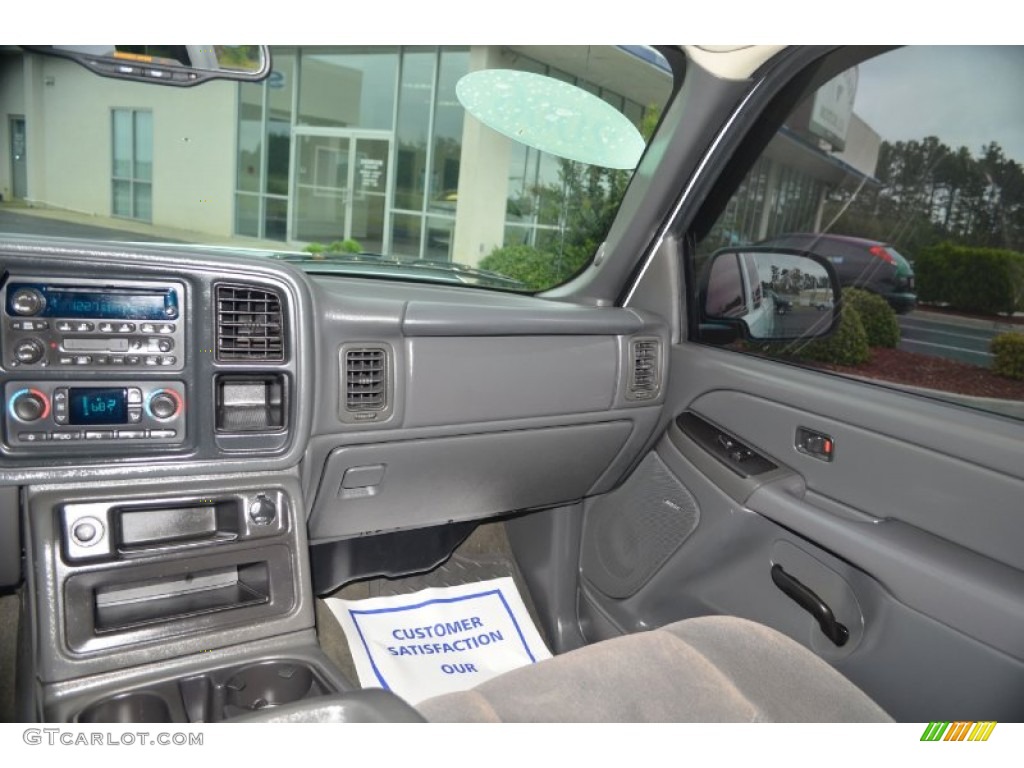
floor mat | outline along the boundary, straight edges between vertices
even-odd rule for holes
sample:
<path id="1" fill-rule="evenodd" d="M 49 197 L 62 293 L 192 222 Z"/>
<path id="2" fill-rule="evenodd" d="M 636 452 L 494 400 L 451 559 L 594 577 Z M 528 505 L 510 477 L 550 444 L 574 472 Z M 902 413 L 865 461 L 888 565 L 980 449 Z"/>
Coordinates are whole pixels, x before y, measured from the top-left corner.
<path id="1" fill-rule="evenodd" d="M 550 646 L 525 583 L 513 558 L 503 522 L 497 521 L 480 525 L 445 563 L 429 572 L 396 579 L 381 578 L 368 580 L 347 585 L 332 595 L 347 600 L 412 593 L 426 588 L 451 586 L 508 577 L 513 579 L 529 614 L 546 645 Z M 316 600 L 318 633 L 321 645 L 326 654 L 356 687 L 358 677 L 345 636 L 336 618 L 321 600 Z"/>

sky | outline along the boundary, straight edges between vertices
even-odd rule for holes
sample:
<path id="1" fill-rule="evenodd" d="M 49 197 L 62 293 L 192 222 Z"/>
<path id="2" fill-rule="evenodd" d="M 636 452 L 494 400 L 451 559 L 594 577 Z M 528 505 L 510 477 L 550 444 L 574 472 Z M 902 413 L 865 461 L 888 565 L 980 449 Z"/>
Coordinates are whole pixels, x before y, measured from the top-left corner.
<path id="1" fill-rule="evenodd" d="M 885 54 L 861 64 L 854 111 L 887 141 L 919 139 L 933 134 L 954 150 L 965 145 L 978 157 L 982 145 L 994 140 L 1000 144 L 1009 158 L 1024 164 L 1024 47 L 912 46 Z"/>

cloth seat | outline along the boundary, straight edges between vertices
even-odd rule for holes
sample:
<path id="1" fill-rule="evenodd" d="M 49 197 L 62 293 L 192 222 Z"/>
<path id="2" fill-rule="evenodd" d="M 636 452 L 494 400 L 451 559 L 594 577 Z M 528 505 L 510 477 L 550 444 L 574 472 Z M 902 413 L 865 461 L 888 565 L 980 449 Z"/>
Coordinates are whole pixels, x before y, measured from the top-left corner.
<path id="1" fill-rule="evenodd" d="M 468 691 L 443 695 L 420 702 L 416 709 L 432 722 L 891 722 L 891 718 L 863 692 L 808 649 L 768 627 L 736 617 L 710 616 L 681 621 L 659 629 L 602 641 L 498 676 Z"/>

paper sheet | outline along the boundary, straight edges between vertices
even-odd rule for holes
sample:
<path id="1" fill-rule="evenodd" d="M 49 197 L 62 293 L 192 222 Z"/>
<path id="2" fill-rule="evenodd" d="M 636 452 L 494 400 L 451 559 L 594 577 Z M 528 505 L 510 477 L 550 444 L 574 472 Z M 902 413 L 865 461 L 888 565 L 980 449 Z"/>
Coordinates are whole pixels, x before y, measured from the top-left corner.
<path id="1" fill-rule="evenodd" d="M 357 600 L 327 599 L 327 603 L 345 632 L 362 688 L 378 687 L 390 690 L 413 704 L 435 695 L 469 689 L 503 672 L 551 657 L 532 621 L 512 579 L 506 578 L 442 588 L 432 588 L 409 594 Z"/>

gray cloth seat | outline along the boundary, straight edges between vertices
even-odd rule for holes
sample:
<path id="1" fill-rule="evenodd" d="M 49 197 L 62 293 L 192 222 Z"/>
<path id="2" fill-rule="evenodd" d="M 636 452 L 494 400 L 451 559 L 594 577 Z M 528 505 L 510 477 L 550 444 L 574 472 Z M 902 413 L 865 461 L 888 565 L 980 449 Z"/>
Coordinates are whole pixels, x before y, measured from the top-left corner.
<path id="1" fill-rule="evenodd" d="M 607 640 L 498 676 L 470 690 L 431 698 L 416 705 L 421 714 L 433 722 L 892 722 L 888 715 L 858 688 L 803 646 L 766 626 L 735 617 L 711 616 L 685 620 L 662 628 Z"/>

